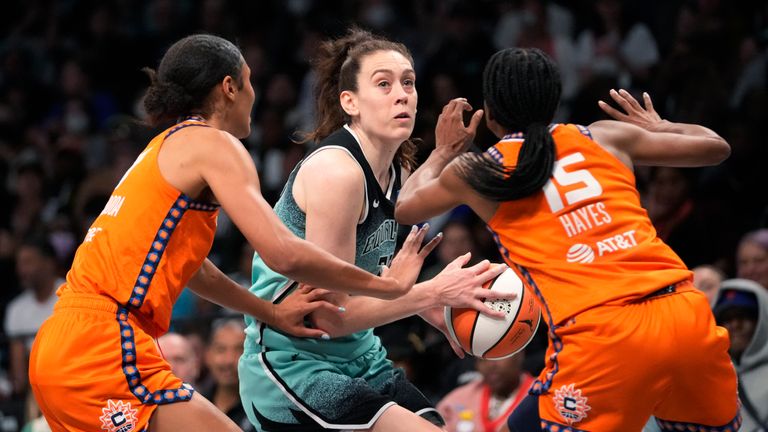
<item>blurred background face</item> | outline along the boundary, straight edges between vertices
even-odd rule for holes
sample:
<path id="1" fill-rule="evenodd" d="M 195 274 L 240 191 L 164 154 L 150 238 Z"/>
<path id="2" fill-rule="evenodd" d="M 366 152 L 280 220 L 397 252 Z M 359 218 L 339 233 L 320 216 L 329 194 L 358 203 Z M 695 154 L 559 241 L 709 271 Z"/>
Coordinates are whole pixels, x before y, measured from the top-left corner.
<path id="1" fill-rule="evenodd" d="M 752 340 L 755 332 L 757 319 L 756 312 L 734 307 L 721 313 L 718 320 L 719 324 L 728 330 L 730 339 L 730 345 L 729 352 L 731 356 L 735 361 L 739 361 L 741 356 L 747 348 Z"/>
<path id="2" fill-rule="evenodd" d="M 212 377 L 218 386 L 222 386 L 233 387 L 238 385 L 238 361 L 243 352 L 243 345 L 245 337 L 244 331 L 240 326 L 227 324 L 215 330 L 208 348 L 206 352 L 206 364 Z"/>
<path id="3" fill-rule="evenodd" d="M 700 266 L 693 269 L 694 277 L 694 286 L 705 294 L 712 305 L 715 302 L 719 288 L 723 278 L 721 273 L 720 273 L 715 269 L 709 266 Z"/>
<path id="4" fill-rule="evenodd" d="M 16 260 L 16 267 L 17 275 L 23 287 L 35 287 L 41 282 L 47 279 L 55 270 L 55 265 L 52 259 L 45 256 L 36 248 L 29 246 L 21 246 L 17 253 Z"/>
<path id="5" fill-rule="evenodd" d="M 183 381 L 189 383 L 193 383 L 197 380 L 199 373 L 199 364 L 192 345 L 184 336 L 173 333 L 167 333 L 159 338 L 157 342 L 160 347 L 163 356 L 170 365 L 173 373 L 175 375 Z"/>
<path id="6" fill-rule="evenodd" d="M 521 369 L 524 358 L 524 354 L 521 352 L 512 357 L 500 360 L 492 360 L 476 359 L 476 369 L 483 377 L 484 382 L 490 387 L 492 393 L 498 396 L 505 397 L 518 387 L 520 378 Z"/>
<path id="7" fill-rule="evenodd" d="M 415 73 L 412 65 L 408 59 L 398 52 L 394 51 L 376 51 L 361 58 L 360 70 L 357 77 L 358 89 L 355 93 L 357 102 L 358 114 L 353 116 L 353 123 L 357 121 L 362 129 L 370 136 L 387 143 L 393 142 L 398 145 L 410 137 L 415 124 L 415 117 L 418 98 L 415 85 Z"/>
<path id="8" fill-rule="evenodd" d="M 648 210 L 652 219 L 670 217 L 689 197 L 689 186 L 688 181 L 682 171 L 676 168 L 662 167 L 656 169 L 654 177 L 649 185 L 649 197 Z"/>
<path id="9" fill-rule="evenodd" d="M 752 280 L 761 284 L 764 288 L 768 289 L 768 251 L 758 244 L 753 242 L 743 242 L 739 247 L 737 253 L 737 273 L 738 277 Z"/>
<path id="10" fill-rule="evenodd" d="M 448 263 L 460 256 L 468 252 L 473 251 L 474 245 L 469 228 L 460 223 L 450 223 L 443 228 L 443 239 L 439 245 L 437 253 L 440 260 L 444 263 Z"/>

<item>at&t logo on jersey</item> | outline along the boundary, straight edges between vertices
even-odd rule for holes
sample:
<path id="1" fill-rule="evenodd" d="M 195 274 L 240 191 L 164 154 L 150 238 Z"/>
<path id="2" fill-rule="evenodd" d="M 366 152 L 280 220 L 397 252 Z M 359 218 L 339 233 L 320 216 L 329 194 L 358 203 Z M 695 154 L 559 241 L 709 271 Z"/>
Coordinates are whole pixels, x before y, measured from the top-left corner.
<path id="1" fill-rule="evenodd" d="M 136 414 L 138 410 L 131 408 L 130 402 L 116 401 L 109 399 L 107 406 L 102 408 L 103 415 L 99 418 L 102 422 L 101 428 L 105 431 L 110 432 L 128 432 L 135 429 L 137 422 Z"/>
<path id="2" fill-rule="evenodd" d="M 594 251 L 589 245 L 579 243 L 575 244 L 569 248 L 566 258 L 568 262 L 587 263 L 594 261 L 595 255 Z"/>
<path id="3" fill-rule="evenodd" d="M 555 395 L 553 399 L 556 410 L 567 423 L 569 425 L 580 422 L 587 417 L 587 412 L 592 408 L 587 404 L 588 398 L 583 396 L 580 389 L 574 389 L 574 383 L 568 385 L 564 385 L 559 389 L 555 391 Z"/>
<path id="4" fill-rule="evenodd" d="M 609 237 L 596 242 L 594 248 L 586 244 L 578 243 L 571 246 L 567 252 L 566 256 L 566 260 L 571 263 L 580 263 L 584 264 L 593 262 L 596 256 L 601 257 L 609 253 L 630 249 L 637 246 L 637 242 L 634 229 L 621 234 Z"/>

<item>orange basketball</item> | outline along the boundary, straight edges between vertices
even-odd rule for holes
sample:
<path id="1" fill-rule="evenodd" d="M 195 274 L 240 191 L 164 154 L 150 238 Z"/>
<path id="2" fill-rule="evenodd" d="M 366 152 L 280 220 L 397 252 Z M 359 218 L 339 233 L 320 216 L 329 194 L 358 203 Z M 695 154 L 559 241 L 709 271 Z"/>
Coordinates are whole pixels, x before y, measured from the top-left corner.
<path id="1" fill-rule="evenodd" d="M 512 269 L 508 269 L 500 275 L 486 283 L 484 287 L 494 291 L 516 293 L 517 297 L 511 300 L 486 300 L 486 305 L 495 310 L 505 312 L 506 316 L 502 319 L 485 316 L 473 309 L 459 309 L 445 308 L 445 320 L 451 337 L 468 353 L 474 356 L 486 359 L 500 359 L 512 356 L 524 348 L 532 339 L 538 327 L 541 314 L 538 302 L 516 273 Z"/>

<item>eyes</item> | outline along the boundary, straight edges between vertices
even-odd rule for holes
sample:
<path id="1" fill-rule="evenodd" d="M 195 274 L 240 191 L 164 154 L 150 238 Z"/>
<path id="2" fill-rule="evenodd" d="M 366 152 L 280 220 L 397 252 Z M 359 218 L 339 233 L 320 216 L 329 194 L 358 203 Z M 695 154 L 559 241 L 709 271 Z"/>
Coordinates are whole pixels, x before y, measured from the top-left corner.
<path id="1" fill-rule="evenodd" d="M 406 91 L 410 90 L 415 88 L 415 79 L 408 78 L 403 79 L 401 84 Z M 376 82 L 376 86 L 382 89 L 388 90 L 392 87 L 393 83 L 386 79 L 381 79 Z"/>

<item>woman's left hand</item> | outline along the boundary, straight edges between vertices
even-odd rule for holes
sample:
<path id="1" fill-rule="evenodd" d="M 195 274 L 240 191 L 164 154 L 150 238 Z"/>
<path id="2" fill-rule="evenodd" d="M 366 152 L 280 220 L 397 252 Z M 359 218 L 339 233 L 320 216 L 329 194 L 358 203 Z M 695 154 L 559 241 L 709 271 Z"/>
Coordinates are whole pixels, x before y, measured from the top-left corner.
<path id="1" fill-rule="evenodd" d="M 329 336 L 325 330 L 314 328 L 309 328 L 305 326 L 305 318 L 313 312 L 322 309 L 337 315 L 343 312 L 345 309 L 329 302 L 324 298 L 331 292 L 328 290 L 306 286 L 302 284 L 294 292 L 289 295 L 281 302 L 277 304 L 273 304 L 272 316 L 272 325 L 282 331 L 296 337 L 315 338 L 329 339 Z"/>
<path id="2" fill-rule="evenodd" d="M 421 270 L 424 260 L 440 242 L 442 239 L 442 233 L 440 233 L 422 247 L 422 243 L 426 234 L 429 229 L 429 224 L 425 224 L 420 228 L 414 225 L 399 252 L 396 254 L 389 267 L 384 266 L 381 273 L 382 276 L 392 277 L 404 284 L 410 284 L 411 287 L 415 284 Z"/>

